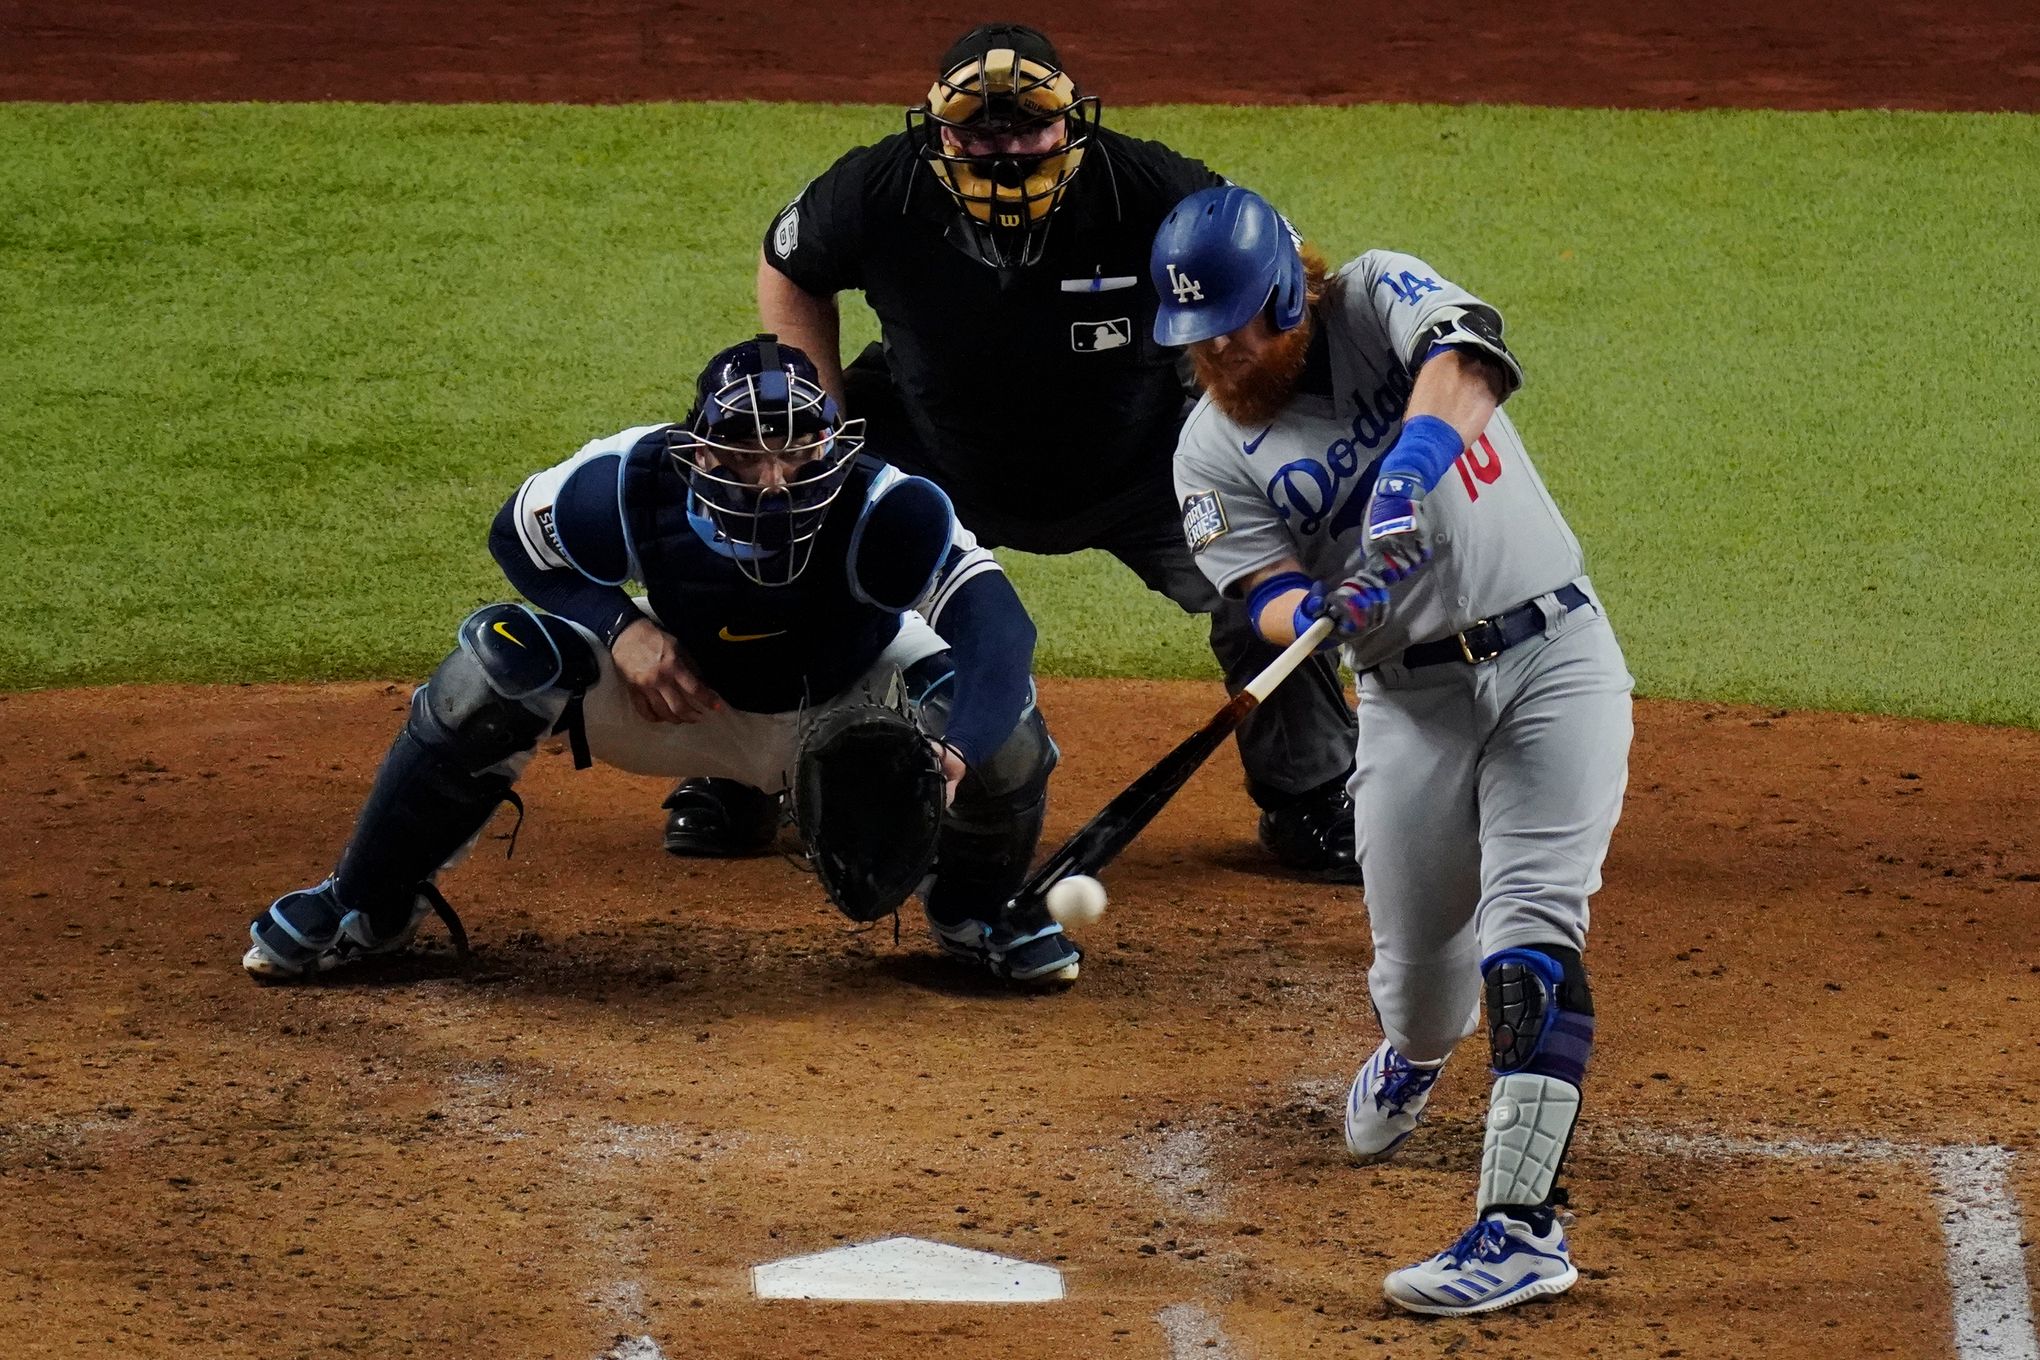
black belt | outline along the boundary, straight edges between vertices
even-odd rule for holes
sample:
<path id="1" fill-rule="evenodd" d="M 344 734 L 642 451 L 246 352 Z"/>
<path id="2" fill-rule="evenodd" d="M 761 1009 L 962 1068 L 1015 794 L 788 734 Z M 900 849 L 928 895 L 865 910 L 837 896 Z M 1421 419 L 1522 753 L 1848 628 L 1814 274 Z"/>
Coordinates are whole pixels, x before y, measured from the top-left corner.
<path id="1" fill-rule="evenodd" d="M 1495 659 L 1505 651 L 1545 631 L 1548 622 L 1543 611 L 1534 600 L 1492 617 L 1481 619 L 1459 633 L 1408 648 L 1401 657 L 1403 667 L 1414 668 L 1449 662 L 1476 664 Z M 1569 584 L 1554 592 L 1557 601 L 1567 613 L 1588 603 L 1588 596 L 1576 586 Z"/>

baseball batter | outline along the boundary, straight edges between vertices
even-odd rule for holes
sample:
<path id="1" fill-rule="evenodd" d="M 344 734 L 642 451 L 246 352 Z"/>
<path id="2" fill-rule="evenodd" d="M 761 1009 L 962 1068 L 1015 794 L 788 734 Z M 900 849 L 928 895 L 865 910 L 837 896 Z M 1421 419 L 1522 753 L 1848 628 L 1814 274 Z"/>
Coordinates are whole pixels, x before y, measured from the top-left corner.
<path id="1" fill-rule="evenodd" d="M 1413 256 L 1373 250 L 1331 275 L 1264 199 L 1229 186 L 1190 195 L 1162 225 L 1152 252 L 1159 343 L 1188 345 L 1208 392 L 1185 425 L 1174 464 L 1187 541 L 1215 587 L 1246 602 L 1262 636 L 1279 645 L 1328 615 L 1360 680 L 1358 758 L 1352 786 L 1374 954 L 1368 983 L 1386 1040 L 1360 1070 L 1347 1096 L 1346 1141 L 1357 1160 L 1385 1159 L 1415 1127 L 1447 1055 L 1479 1022 L 1484 981 L 1493 1073 L 1474 1225 L 1445 1251 L 1387 1277 L 1386 1297 L 1412 1312 L 1481 1312 L 1568 1289 L 1576 1279 L 1560 1213 L 1559 1170 L 1572 1133 L 1593 1035 L 1593 1011 L 1583 959 L 1590 909 L 1626 784 L 1631 678 L 1572 535 L 1500 403 L 1522 382 L 1497 311 Z"/>

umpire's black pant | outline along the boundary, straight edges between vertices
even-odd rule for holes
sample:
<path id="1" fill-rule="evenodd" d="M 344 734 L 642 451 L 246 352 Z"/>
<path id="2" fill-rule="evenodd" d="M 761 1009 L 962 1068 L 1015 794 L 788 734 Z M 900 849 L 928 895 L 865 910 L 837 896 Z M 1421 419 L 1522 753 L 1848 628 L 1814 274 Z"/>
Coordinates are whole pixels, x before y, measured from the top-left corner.
<path id="1" fill-rule="evenodd" d="M 1237 693 L 1280 653 L 1254 631 L 1243 600 L 1223 599 L 1195 563 L 1184 539 L 1168 464 L 1156 468 L 1157 478 L 1098 505 L 1075 509 L 1052 526 L 1003 524 L 953 469 L 939 468 L 923 444 L 892 380 L 880 346 L 873 344 L 844 371 L 849 415 L 865 419 L 868 452 L 904 471 L 934 479 L 950 495 L 965 526 L 987 547 L 1012 546 L 1056 555 L 1090 548 L 1108 552 L 1132 570 L 1146 586 L 1190 613 L 1211 616 L 1210 643 L 1230 693 Z M 1262 807 L 1277 807 L 1351 773 L 1356 722 L 1345 700 L 1332 653 L 1313 657 L 1249 716 L 1236 736 L 1250 796 Z"/>

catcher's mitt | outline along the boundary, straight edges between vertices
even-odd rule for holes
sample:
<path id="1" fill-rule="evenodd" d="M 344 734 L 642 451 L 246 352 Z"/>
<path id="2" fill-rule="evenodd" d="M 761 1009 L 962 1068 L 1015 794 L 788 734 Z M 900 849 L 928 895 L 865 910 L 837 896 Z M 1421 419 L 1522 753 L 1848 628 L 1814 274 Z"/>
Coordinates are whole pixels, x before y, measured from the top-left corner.
<path id="1" fill-rule="evenodd" d="M 944 808 L 944 780 L 937 754 L 916 724 L 896 708 L 868 703 L 847 705 L 827 711 L 808 728 L 799 747 L 792 791 L 795 815 L 810 858 L 831 901 L 851 920 L 868 923 L 894 913 L 929 873 Z"/>

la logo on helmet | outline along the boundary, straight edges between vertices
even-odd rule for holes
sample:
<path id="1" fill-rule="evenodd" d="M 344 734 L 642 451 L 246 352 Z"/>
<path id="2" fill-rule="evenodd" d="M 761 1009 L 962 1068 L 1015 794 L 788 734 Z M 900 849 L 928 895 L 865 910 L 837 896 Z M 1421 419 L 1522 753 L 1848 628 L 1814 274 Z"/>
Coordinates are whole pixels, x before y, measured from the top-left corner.
<path id="1" fill-rule="evenodd" d="M 1200 281 L 1194 279 L 1185 274 L 1179 274 L 1174 263 L 1170 262 L 1165 265 L 1169 277 L 1175 300 L 1179 303 L 1195 300 L 1200 301 L 1204 300 Z"/>

